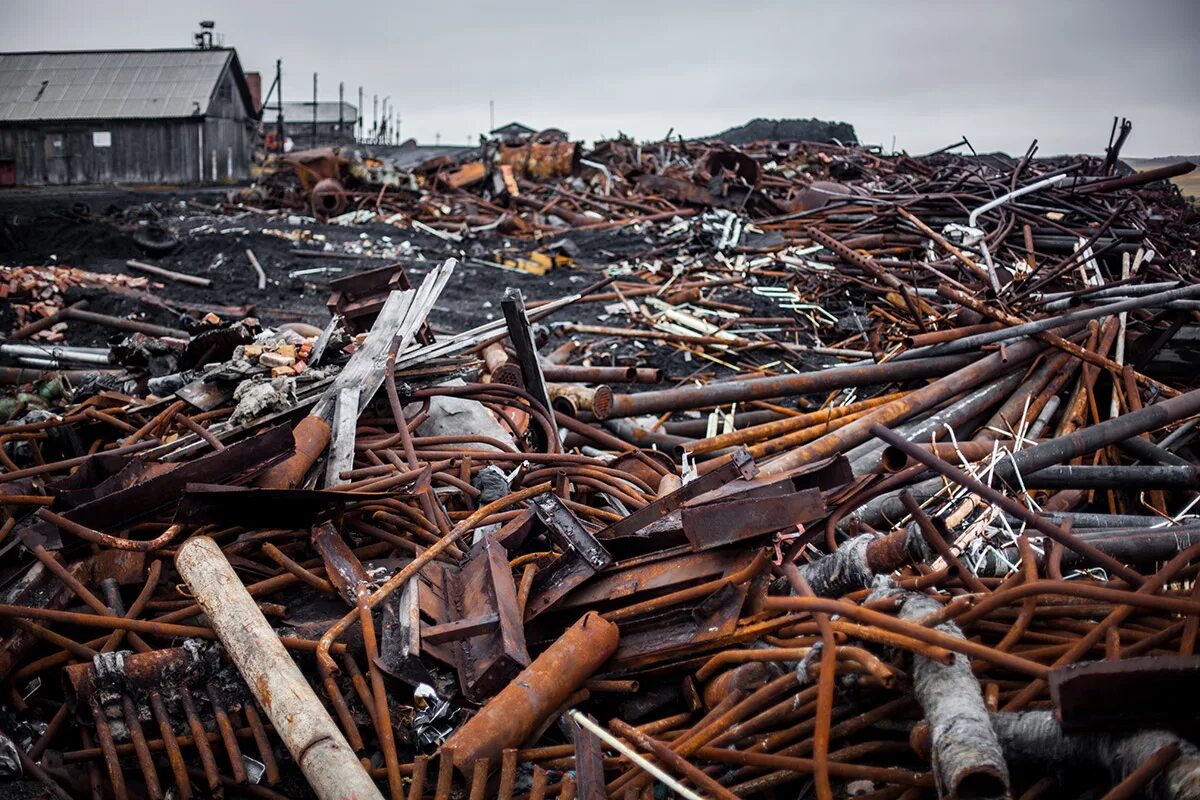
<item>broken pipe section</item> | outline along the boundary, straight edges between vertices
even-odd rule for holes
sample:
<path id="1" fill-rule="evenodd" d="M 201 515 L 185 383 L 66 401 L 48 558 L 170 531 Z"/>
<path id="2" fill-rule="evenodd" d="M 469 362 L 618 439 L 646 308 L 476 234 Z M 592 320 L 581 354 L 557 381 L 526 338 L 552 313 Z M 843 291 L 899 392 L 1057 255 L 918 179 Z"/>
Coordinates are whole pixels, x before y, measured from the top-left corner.
<path id="1" fill-rule="evenodd" d="M 542 722 L 561 707 L 616 651 L 619 637 L 617 626 L 592 611 L 585 615 L 486 704 L 443 745 L 453 750 L 456 767 L 469 775 L 477 759 L 486 758 L 494 767 L 505 749 L 518 747 L 530 737 Z"/>
<path id="2" fill-rule="evenodd" d="M 316 462 L 330 442 L 332 431 L 331 426 L 322 418 L 310 415 L 301 420 L 293 431 L 295 446 L 294 454 L 265 471 L 256 481 L 256 485 L 263 488 L 277 488 L 288 489 L 297 487 L 303 480 L 308 471 Z"/>
<path id="3" fill-rule="evenodd" d="M 381 794 L 287 651 L 215 542 L 207 537 L 195 537 L 185 542 L 176 553 L 176 567 L 210 621 L 227 652 L 320 800 L 382 800 Z"/>

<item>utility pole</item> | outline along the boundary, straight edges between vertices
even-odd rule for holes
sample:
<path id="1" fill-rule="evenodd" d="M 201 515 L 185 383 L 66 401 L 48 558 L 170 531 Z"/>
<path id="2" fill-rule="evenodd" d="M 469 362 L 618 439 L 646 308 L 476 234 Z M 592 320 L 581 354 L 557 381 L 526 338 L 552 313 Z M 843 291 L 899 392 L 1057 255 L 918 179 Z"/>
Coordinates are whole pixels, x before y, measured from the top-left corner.
<path id="1" fill-rule="evenodd" d="M 339 82 L 339 111 L 338 138 L 340 139 L 344 138 L 344 82 Z"/>
<path id="2" fill-rule="evenodd" d="M 379 96 L 375 93 L 373 96 L 373 109 L 371 143 L 377 143 L 376 139 L 379 131 Z"/>
<path id="3" fill-rule="evenodd" d="M 279 152 L 283 152 L 285 139 L 284 122 L 282 100 L 282 82 L 281 59 L 277 59 L 276 66 L 276 111 L 277 115 L 276 122 Z"/>
<path id="4" fill-rule="evenodd" d="M 364 97 L 364 91 L 361 85 L 358 88 L 358 105 L 356 113 L 357 118 L 356 122 L 358 130 L 357 140 L 360 142 L 364 139 L 365 134 L 364 125 L 365 118 Z"/>
<path id="5" fill-rule="evenodd" d="M 312 147 L 316 147 L 317 143 L 317 107 L 318 85 L 318 74 L 314 71 L 313 78 L 313 100 L 312 123 Z"/>
<path id="6" fill-rule="evenodd" d="M 495 107 L 494 100 L 489 100 L 489 133 L 491 130 L 495 130 Z"/>

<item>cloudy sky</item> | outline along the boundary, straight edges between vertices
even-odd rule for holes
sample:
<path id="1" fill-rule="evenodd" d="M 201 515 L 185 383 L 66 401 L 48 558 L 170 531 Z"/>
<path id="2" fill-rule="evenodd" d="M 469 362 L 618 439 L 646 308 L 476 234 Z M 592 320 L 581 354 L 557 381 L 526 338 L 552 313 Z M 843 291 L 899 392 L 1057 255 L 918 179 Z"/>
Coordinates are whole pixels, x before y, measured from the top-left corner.
<path id="1" fill-rule="evenodd" d="M 579 138 L 592 139 L 623 132 L 641 139 L 661 138 L 669 129 L 689 137 L 713 133 L 756 117 L 814 117 L 852 122 L 862 140 L 919 154 L 968 136 L 977 150 L 1021 152 L 1036 136 L 1043 155 L 1103 150 L 1115 114 L 1135 121 L 1126 156 L 1200 153 L 1200 2 L 1193 0 L 908 0 L 804 2 L 800 0 L 555 2 L 458 0 L 384 0 L 267 2 L 220 0 L 184 2 L 0 0 L 0 50 L 188 47 L 199 18 L 212 19 L 248 70 L 261 70 L 267 85 L 276 57 L 283 60 L 285 100 L 311 100 L 312 73 L 320 73 L 321 99 L 336 99 L 339 80 L 353 101 L 364 86 L 369 116 L 372 95 L 389 96 L 402 117 L 402 134 L 424 142 L 463 143 L 489 128 L 489 101 L 494 101 L 496 124 L 516 119 L 536 128 L 558 126 Z"/>

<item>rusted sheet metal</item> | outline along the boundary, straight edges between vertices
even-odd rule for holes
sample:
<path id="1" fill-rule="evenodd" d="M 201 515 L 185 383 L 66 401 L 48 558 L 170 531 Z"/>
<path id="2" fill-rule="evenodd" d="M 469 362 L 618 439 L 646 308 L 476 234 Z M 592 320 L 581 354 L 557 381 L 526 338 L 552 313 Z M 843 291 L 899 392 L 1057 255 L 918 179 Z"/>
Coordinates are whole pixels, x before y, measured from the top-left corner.
<path id="1" fill-rule="evenodd" d="M 1132 729 L 1161 726 L 1194 721 L 1200 714 L 1200 695 L 1195 691 L 1200 677 L 1200 655 L 1157 655 L 1151 656 L 1070 664 L 1051 671 L 1048 682 L 1057 717 L 1066 731 L 1092 731 L 1098 729 Z"/>
<path id="2" fill-rule="evenodd" d="M 539 570 L 534 582 L 531 596 L 525 610 L 525 620 L 532 619 L 550 607 L 572 590 L 612 563 L 612 556 L 582 525 L 574 514 L 556 495 L 546 493 L 530 500 L 528 504 L 550 537 L 564 551 L 550 567 Z"/>
<path id="3" fill-rule="evenodd" d="M 395 263 L 341 277 L 330 282 L 331 294 L 326 304 L 332 316 L 341 316 L 352 334 L 369 330 L 376 316 L 383 305 L 389 292 L 413 288 L 402 263 Z"/>
<path id="4" fill-rule="evenodd" d="M 383 606 L 381 615 L 382 627 L 377 665 L 390 675 L 413 685 L 433 682 L 429 672 L 421 659 L 422 647 L 419 595 L 419 582 L 409 582 L 400 592 L 393 594 Z"/>
<path id="5" fill-rule="evenodd" d="M 454 765 L 465 774 L 469 774 L 478 759 L 485 758 L 497 764 L 504 749 L 518 746 L 552 713 L 559 708 L 589 678 L 596 673 L 617 649 L 619 638 L 617 626 L 590 612 L 569 628 L 543 653 L 493 697 L 444 744 L 445 750 L 453 752 Z"/>
<path id="6" fill-rule="evenodd" d="M 247 480 L 272 463 L 287 455 L 292 444 L 287 425 L 281 425 L 212 453 L 180 464 L 166 471 L 77 507 L 63 515 L 72 521 L 100 530 L 105 530 L 141 517 L 178 500 L 189 483 L 222 481 L 232 485 Z"/>
<path id="7" fill-rule="evenodd" d="M 462 689 L 468 698 L 479 703 L 496 692 L 530 663 L 525 644 L 524 627 L 518 607 L 515 582 L 503 547 L 488 538 L 481 550 L 466 563 L 453 581 L 455 589 L 450 598 L 455 621 L 477 621 L 492 614 L 497 618 L 495 624 L 485 626 L 473 635 L 465 635 L 457 641 L 458 669 Z"/>
<path id="8" fill-rule="evenodd" d="M 802 526 L 823 516 L 826 508 L 820 491 L 812 488 L 804 491 L 770 497 L 741 497 L 695 506 L 685 506 L 682 510 L 682 528 L 693 548 L 698 551 L 777 531 Z"/>
<path id="9" fill-rule="evenodd" d="M 564 598 L 555 611 L 590 607 L 596 604 L 631 601 L 636 597 L 650 593 L 660 593 L 670 588 L 718 578 L 747 567 L 755 558 L 755 553 L 733 548 L 694 554 L 689 547 L 617 563 Z"/>
<path id="10" fill-rule="evenodd" d="M 74 598 L 69 589 L 60 581 L 39 561 L 14 576 L 5 571 L 5 577 L 9 582 L 2 596 L 5 603 L 10 605 L 58 610 L 64 609 Z M 0 644 L 0 674 L 9 675 L 39 640 L 25 630 L 12 630 L 7 632 Z"/>
<path id="11" fill-rule="evenodd" d="M 748 584 L 734 585 L 726 583 L 700 602 L 683 605 L 630 622 L 622 622 L 622 635 L 620 645 L 613 657 L 612 670 L 632 669 L 648 662 L 661 661 L 686 654 L 694 647 L 732 634 L 737 626 L 748 591 Z"/>
<path id="12" fill-rule="evenodd" d="M 481 161 L 473 161 L 465 164 L 450 172 L 443 175 L 442 179 L 450 188 L 455 189 L 466 187 L 484 180 L 487 176 L 487 168 L 485 163 Z"/>
<path id="13" fill-rule="evenodd" d="M 316 518 L 324 514 L 335 514 L 347 504 L 389 498 L 408 498 L 407 494 L 323 490 L 315 489 L 274 489 L 258 487 L 241 487 L 222 484 L 188 483 L 175 515 L 174 522 L 196 524 L 213 523 L 268 527 L 308 528 Z"/>
<path id="14" fill-rule="evenodd" d="M 351 607 L 356 607 L 360 590 L 370 586 L 372 582 L 371 577 L 332 523 L 326 522 L 312 527 L 310 539 L 314 549 L 321 557 L 326 569 L 326 578 L 331 582 L 345 602 Z"/>
<path id="15" fill-rule="evenodd" d="M 738 448 L 721 465 L 671 493 L 654 501 L 601 531 L 596 537 L 601 540 L 631 535 L 682 506 L 685 502 L 738 478 L 751 479 L 759 472 L 746 448 Z"/>
<path id="16" fill-rule="evenodd" d="M 661 194 L 673 200 L 704 206 L 729 207 L 733 202 L 717 196 L 704 187 L 691 181 L 657 175 L 644 174 L 637 178 L 637 186 L 641 191 L 653 194 Z"/>
<path id="17" fill-rule="evenodd" d="M 147 468 L 144 459 L 134 456 L 99 453 L 88 457 L 73 473 L 48 483 L 46 488 L 54 492 L 57 502 L 68 508 L 79 506 L 130 486 L 139 480 Z"/>
<path id="18" fill-rule="evenodd" d="M 602 746 L 598 737 L 588 729 L 578 724 L 572 724 L 571 735 L 575 751 L 575 768 L 577 787 L 576 799 L 581 800 L 605 800 L 607 797 Z"/>
<path id="19" fill-rule="evenodd" d="M 758 182 L 760 171 L 758 163 L 748 155 L 738 150 L 731 148 L 714 148 L 703 159 L 703 170 L 713 176 L 723 173 L 728 173 L 744 181 L 750 185 L 754 185 Z"/>
<path id="20" fill-rule="evenodd" d="M 305 192 L 310 193 L 322 180 L 341 177 L 342 170 L 348 163 L 348 159 L 340 153 L 338 148 L 324 147 L 307 150 L 296 151 L 280 156 L 281 162 L 291 167 L 295 172 Z"/>

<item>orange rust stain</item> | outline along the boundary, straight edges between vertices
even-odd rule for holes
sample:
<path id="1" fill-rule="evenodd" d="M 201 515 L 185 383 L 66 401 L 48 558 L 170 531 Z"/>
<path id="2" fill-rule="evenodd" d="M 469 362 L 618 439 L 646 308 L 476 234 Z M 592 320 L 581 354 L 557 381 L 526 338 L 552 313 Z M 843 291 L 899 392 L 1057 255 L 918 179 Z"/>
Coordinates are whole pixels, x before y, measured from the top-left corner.
<path id="1" fill-rule="evenodd" d="M 259 675 L 256 679 L 256 685 L 258 698 L 265 711 L 269 714 L 272 700 L 268 679 L 266 675 Z"/>

